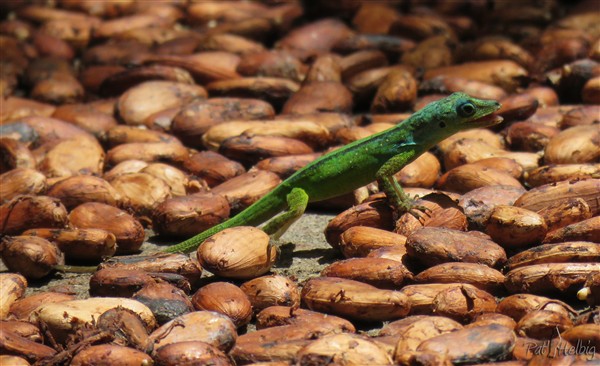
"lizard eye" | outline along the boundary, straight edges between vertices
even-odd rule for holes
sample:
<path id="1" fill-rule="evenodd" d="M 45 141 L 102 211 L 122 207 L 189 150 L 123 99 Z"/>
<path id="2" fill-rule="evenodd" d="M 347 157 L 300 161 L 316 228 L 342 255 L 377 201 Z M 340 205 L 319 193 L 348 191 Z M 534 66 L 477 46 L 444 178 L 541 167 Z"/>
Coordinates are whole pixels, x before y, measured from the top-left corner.
<path id="1" fill-rule="evenodd" d="M 457 112 L 459 116 L 464 117 L 469 117 L 475 114 L 476 109 L 474 105 L 470 102 L 466 102 L 461 104 L 457 107 Z"/>

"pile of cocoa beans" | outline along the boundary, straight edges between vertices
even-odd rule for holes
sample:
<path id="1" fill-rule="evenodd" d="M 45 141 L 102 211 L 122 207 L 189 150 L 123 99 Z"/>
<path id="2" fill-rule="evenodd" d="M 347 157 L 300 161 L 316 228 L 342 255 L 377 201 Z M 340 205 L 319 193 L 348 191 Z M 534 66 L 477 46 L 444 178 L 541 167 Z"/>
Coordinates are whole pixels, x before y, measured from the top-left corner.
<path id="1" fill-rule="evenodd" d="M 600 9 L 597 0 L 408 1 L 316 0 L 207 1 L 185 0 L 11 0 L 0 3 L 0 257 L 8 270 L 0 274 L 0 365 L 256 365 L 267 366 L 500 364 L 505 365 L 596 365 L 600 357 Z M 396 174 L 398 181 L 423 209 L 397 216 L 374 184 L 312 207 L 340 213 L 325 227 L 325 236 L 338 258 L 304 281 L 271 269 L 283 256 L 276 243 L 257 227 L 236 227 L 213 235 L 192 255 L 140 252 L 150 234 L 171 245 L 201 232 L 243 210 L 303 166 L 335 148 L 396 125 L 427 104 L 456 91 L 501 102 L 502 125 L 461 132 L 444 141 Z M 94 269 L 84 298 L 65 285 L 34 292 L 27 287 L 61 276 L 57 270 L 81 270 L 81 266 Z"/>

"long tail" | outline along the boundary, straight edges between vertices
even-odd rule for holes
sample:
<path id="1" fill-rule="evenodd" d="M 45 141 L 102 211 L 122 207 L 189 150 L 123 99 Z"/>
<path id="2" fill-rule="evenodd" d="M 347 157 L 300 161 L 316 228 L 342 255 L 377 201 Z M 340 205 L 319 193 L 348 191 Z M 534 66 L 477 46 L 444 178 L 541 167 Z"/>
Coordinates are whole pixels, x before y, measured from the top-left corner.
<path id="1" fill-rule="evenodd" d="M 187 253 L 194 251 L 204 240 L 213 235 L 228 228 L 247 225 L 252 226 L 258 225 L 266 221 L 285 209 L 286 205 L 286 196 L 287 194 L 286 189 L 280 186 L 244 210 L 233 217 L 197 235 L 178 244 L 169 247 L 164 250 L 165 252 L 174 253 L 182 252 Z"/>

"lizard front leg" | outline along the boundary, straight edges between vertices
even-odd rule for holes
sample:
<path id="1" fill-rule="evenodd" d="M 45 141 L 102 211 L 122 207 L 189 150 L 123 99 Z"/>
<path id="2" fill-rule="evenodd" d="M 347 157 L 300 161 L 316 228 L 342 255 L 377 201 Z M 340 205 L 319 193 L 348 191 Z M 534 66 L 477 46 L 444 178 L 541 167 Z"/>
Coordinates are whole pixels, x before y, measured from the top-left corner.
<path id="1" fill-rule="evenodd" d="M 393 207 L 397 216 L 407 212 L 411 213 L 415 217 L 419 218 L 416 214 L 411 211 L 415 208 L 422 210 L 426 209 L 423 207 L 418 207 L 414 205 L 414 200 L 406 194 L 396 179 L 394 175 L 396 173 L 410 162 L 414 155 L 409 153 L 403 153 L 395 156 L 382 165 L 376 174 L 376 179 L 381 190 L 385 193 L 388 200 Z"/>
<path id="2" fill-rule="evenodd" d="M 286 197 L 288 208 L 284 213 L 271 219 L 262 229 L 265 232 L 274 238 L 277 239 L 288 229 L 290 225 L 298 219 L 305 211 L 308 204 L 309 198 L 308 194 L 303 189 L 297 188 L 293 188 L 289 194 Z"/>

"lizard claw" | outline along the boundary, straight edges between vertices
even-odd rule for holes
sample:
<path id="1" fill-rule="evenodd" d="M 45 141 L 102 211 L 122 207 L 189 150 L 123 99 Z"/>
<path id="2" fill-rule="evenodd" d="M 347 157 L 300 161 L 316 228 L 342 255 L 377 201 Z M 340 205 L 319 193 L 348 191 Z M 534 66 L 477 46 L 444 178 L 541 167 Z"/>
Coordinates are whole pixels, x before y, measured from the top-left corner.
<path id="1" fill-rule="evenodd" d="M 408 213 L 410 214 L 418 220 L 422 219 L 424 214 L 425 215 L 429 216 L 429 212 L 432 210 L 423 205 L 417 204 L 418 200 L 416 196 L 414 199 L 410 199 L 404 202 L 400 202 L 395 206 L 394 215 L 396 220 L 400 218 L 403 214 Z"/>
<path id="2" fill-rule="evenodd" d="M 423 215 L 425 215 L 429 216 L 429 212 L 431 212 L 431 209 L 423 205 L 412 205 L 412 207 L 406 212 L 410 214 L 418 220 L 420 220 L 421 219 Z"/>

